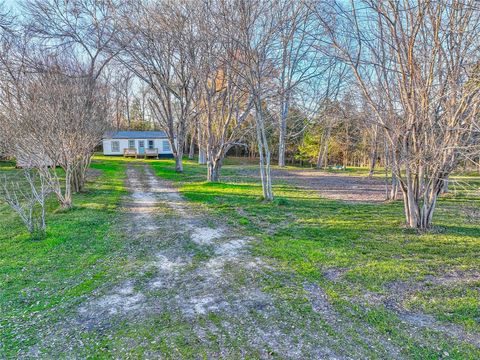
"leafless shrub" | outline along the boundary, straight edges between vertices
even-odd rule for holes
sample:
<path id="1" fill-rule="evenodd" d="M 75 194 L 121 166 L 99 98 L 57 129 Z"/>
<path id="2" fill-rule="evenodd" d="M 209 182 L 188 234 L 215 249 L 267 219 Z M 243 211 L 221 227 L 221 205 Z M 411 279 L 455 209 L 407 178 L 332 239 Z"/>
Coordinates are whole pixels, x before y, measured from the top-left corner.
<path id="1" fill-rule="evenodd" d="M 27 74 L 14 83 L 15 94 L 6 105 L 8 116 L 4 116 L 8 135 L 9 148 L 12 148 L 17 159 L 22 159 L 20 166 L 38 168 L 51 187 L 63 208 L 69 208 L 72 204 L 72 192 L 81 191 L 84 185 L 86 172 L 95 147 L 100 141 L 107 125 L 108 99 L 106 91 L 98 80 L 94 79 L 77 64 L 61 58 L 55 57 L 36 62 L 32 72 Z M 57 165 L 64 171 L 59 172 Z"/>
<path id="2" fill-rule="evenodd" d="M 45 236 L 46 232 L 46 212 L 45 205 L 46 199 L 51 192 L 51 188 L 47 180 L 38 170 L 33 170 L 25 169 L 23 172 L 23 178 L 16 177 L 15 179 L 8 178 L 5 174 L 1 182 L 1 189 L 0 193 L 1 199 L 7 203 L 19 216 L 33 238 L 41 238 Z"/>

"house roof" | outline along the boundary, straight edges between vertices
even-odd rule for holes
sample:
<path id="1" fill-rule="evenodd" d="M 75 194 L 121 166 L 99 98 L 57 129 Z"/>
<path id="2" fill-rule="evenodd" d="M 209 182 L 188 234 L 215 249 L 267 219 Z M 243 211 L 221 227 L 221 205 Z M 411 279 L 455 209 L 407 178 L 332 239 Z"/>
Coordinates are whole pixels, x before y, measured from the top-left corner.
<path id="1" fill-rule="evenodd" d="M 167 138 L 165 131 L 115 131 L 113 132 L 109 132 L 104 135 L 104 139 L 152 139 Z"/>

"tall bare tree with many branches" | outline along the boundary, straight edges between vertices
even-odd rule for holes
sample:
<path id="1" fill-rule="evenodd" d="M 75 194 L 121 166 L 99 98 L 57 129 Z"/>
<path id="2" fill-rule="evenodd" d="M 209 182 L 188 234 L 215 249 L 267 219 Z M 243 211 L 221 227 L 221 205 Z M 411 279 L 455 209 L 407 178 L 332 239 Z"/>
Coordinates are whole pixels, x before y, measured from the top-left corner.
<path id="1" fill-rule="evenodd" d="M 203 140 L 199 145 L 201 149 L 205 151 L 207 163 L 207 181 L 218 181 L 223 160 L 231 147 L 244 145 L 241 141 L 246 130 L 245 125 L 253 105 L 246 82 L 242 77 L 239 61 L 239 50 L 235 40 L 224 36 L 217 36 L 225 25 L 224 8 L 211 6 L 207 3 L 197 9 L 197 15 L 199 38 L 197 45 L 199 49 L 196 74 L 197 80 L 197 115 L 199 138 Z"/>
<path id="2" fill-rule="evenodd" d="M 183 172 L 183 147 L 189 123 L 194 116 L 194 100 L 196 81 L 194 76 L 195 48 L 196 39 L 189 16 L 193 16 L 194 1 L 168 1 L 156 2 L 140 1 L 126 3 L 119 11 L 116 32 L 116 40 L 117 46 L 113 52 L 120 51 L 121 55 L 120 59 L 135 75 L 149 86 L 151 91 L 150 104 L 156 120 L 160 128 L 166 132 L 176 161 L 176 171 Z"/>
<path id="3" fill-rule="evenodd" d="M 238 48 L 238 68 L 246 83 L 254 105 L 254 116 L 260 168 L 260 174 L 264 199 L 268 201 L 273 200 L 271 168 L 271 152 L 267 137 L 266 118 L 270 115 L 266 108 L 268 106 L 267 101 L 275 96 L 274 80 L 277 76 L 280 59 L 280 53 L 276 39 L 280 36 L 281 29 L 285 24 L 285 3 L 268 0 L 240 0 L 229 3 L 230 7 L 227 11 L 229 20 L 224 28 L 225 36 L 236 40 Z"/>
<path id="4" fill-rule="evenodd" d="M 478 154 L 479 148 L 479 67 L 480 49 L 478 40 L 480 35 L 480 13 L 477 2 L 473 0 L 446 2 L 427 1 L 423 2 L 410 1 L 382 2 L 367 0 L 358 2 L 353 0 L 348 7 L 339 1 L 328 7 L 316 8 L 318 18 L 327 30 L 332 45 L 335 50 L 332 55 L 349 64 L 358 83 L 375 116 L 375 120 L 384 130 L 390 146 L 392 157 L 392 167 L 402 191 L 407 226 L 423 230 L 430 228 L 437 200 L 446 180 L 462 159 Z M 336 32 L 335 25 L 341 30 Z"/>

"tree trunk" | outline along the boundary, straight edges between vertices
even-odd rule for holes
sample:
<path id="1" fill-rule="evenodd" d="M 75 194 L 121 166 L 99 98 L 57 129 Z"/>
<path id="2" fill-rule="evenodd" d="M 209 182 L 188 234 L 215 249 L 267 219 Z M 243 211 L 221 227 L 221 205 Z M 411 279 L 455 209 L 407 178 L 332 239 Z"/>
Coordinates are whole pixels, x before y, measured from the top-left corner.
<path id="1" fill-rule="evenodd" d="M 194 148 L 195 142 L 195 137 L 196 133 L 195 128 L 191 135 L 190 143 L 189 148 L 189 155 L 188 157 L 191 161 L 194 157 L 194 153 L 195 147 Z"/>
<path id="2" fill-rule="evenodd" d="M 199 151 L 198 164 L 203 165 L 205 165 L 207 162 L 207 155 L 204 147 L 204 143 L 202 135 L 202 133 L 199 128 L 197 131 L 197 140 Z"/>
<path id="3" fill-rule="evenodd" d="M 390 190 L 389 199 L 391 200 L 395 200 L 397 199 L 398 189 L 398 180 L 396 175 L 393 171 L 392 173 L 391 186 Z"/>
<path id="4" fill-rule="evenodd" d="M 177 142 L 175 143 L 172 138 L 171 143 L 171 147 L 175 149 L 174 153 L 175 163 L 175 171 L 181 173 L 183 172 L 183 153 L 184 147 L 185 133 L 185 129 L 179 127 L 177 134 Z"/>
<path id="5" fill-rule="evenodd" d="M 82 179 L 83 175 L 79 169 L 74 170 L 71 177 L 71 181 L 73 192 L 78 193 L 82 190 L 84 180 Z"/>
<path id="6" fill-rule="evenodd" d="M 449 191 L 449 178 L 448 176 L 446 177 L 445 178 L 443 182 L 442 193 L 448 193 Z"/>
<path id="7" fill-rule="evenodd" d="M 286 138 L 287 120 L 289 108 L 288 100 L 288 96 L 281 100 L 281 107 L 279 133 L 279 144 L 278 165 L 281 167 L 285 167 Z"/>
<path id="8" fill-rule="evenodd" d="M 71 180 L 72 188 L 73 192 L 78 193 L 84 190 L 85 185 L 86 181 L 86 174 L 90 165 L 91 161 L 91 157 L 87 158 L 89 159 L 84 159 L 79 162 L 72 172 L 71 176 Z"/>
<path id="9" fill-rule="evenodd" d="M 199 153 L 198 164 L 204 165 L 207 164 L 207 160 L 206 153 L 204 149 L 199 149 Z"/>
<path id="10" fill-rule="evenodd" d="M 129 100 L 127 95 L 126 98 L 126 113 L 128 125 L 128 129 L 131 130 L 131 119 L 129 105 Z"/>
<path id="11" fill-rule="evenodd" d="M 319 149 L 319 153 L 317 159 L 317 168 L 319 169 L 323 167 L 326 167 L 327 163 L 328 141 L 329 143 L 330 134 L 331 130 L 330 126 L 327 126 L 327 127 L 322 135 Z"/>
<path id="12" fill-rule="evenodd" d="M 374 174 L 374 170 L 376 165 L 377 157 L 377 141 L 378 135 L 377 126 L 374 126 L 372 130 L 374 132 L 372 140 L 370 156 L 370 164 L 369 177 L 372 177 Z"/>
<path id="13" fill-rule="evenodd" d="M 433 215 L 435 210 L 438 197 L 442 190 L 443 189 L 444 179 L 437 179 L 431 184 L 427 185 L 423 185 L 421 177 L 412 176 L 408 167 L 406 168 L 406 184 L 401 182 L 401 187 L 403 195 L 405 212 L 407 224 L 410 227 L 421 231 L 425 231 L 431 228 Z M 418 193 L 418 187 L 422 187 L 425 186 L 430 190 L 425 190 L 422 199 L 419 198 Z M 421 168 L 416 170 L 421 176 L 422 170 Z"/>
<path id="14" fill-rule="evenodd" d="M 433 213 L 434 213 L 436 206 L 438 197 L 442 192 L 445 185 L 446 179 L 448 179 L 448 175 L 445 177 L 439 176 L 438 178 L 432 181 L 432 183 L 427 185 L 428 192 L 427 190 L 423 197 L 423 202 L 420 214 L 420 221 L 422 230 L 426 230 L 430 228 L 432 224 Z"/>
<path id="15" fill-rule="evenodd" d="M 176 155 L 174 156 L 175 158 L 175 171 L 181 173 L 183 172 L 183 163 L 182 159 L 183 155 L 183 151 L 179 150 L 178 150 Z"/>
<path id="16" fill-rule="evenodd" d="M 385 158 L 384 162 L 385 182 L 385 192 L 386 200 L 390 200 L 391 198 L 391 192 L 390 194 L 391 189 L 389 187 L 389 181 L 388 176 L 389 178 L 389 164 L 388 160 L 389 156 L 389 152 L 388 145 L 386 141 L 384 141 L 384 154 Z M 393 187 L 393 177 L 394 175 L 392 170 L 392 184 L 391 184 Z"/>
<path id="17" fill-rule="evenodd" d="M 385 170 L 386 192 L 386 196 L 387 200 L 391 200 L 395 201 L 397 198 L 399 184 L 396 172 L 394 170 L 393 165 L 395 161 L 393 151 L 391 152 L 388 145 L 387 139 L 385 137 L 384 144 L 384 166 Z M 388 175 L 390 169 L 391 175 L 390 190 L 388 184 Z"/>
<path id="18" fill-rule="evenodd" d="M 280 167 L 284 167 L 285 165 L 285 153 L 286 149 L 285 138 L 285 130 L 283 126 L 283 124 L 282 123 L 280 127 L 279 144 L 278 164 Z"/>
<path id="19" fill-rule="evenodd" d="M 260 171 L 262 186 L 264 200 L 269 201 L 273 201 L 273 195 L 271 178 L 270 159 L 270 153 L 266 135 L 261 100 L 257 97 L 255 104 L 256 106 L 256 130 L 260 164 Z"/>
<path id="20" fill-rule="evenodd" d="M 207 177 L 207 181 L 210 182 L 218 182 L 220 178 L 220 170 L 222 165 L 222 161 L 217 159 L 218 160 L 213 160 L 207 162 L 207 170 L 208 168 Z"/>
<path id="21" fill-rule="evenodd" d="M 45 203 L 44 201 L 40 204 L 41 206 L 41 220 L 40 229 L 42 234 L 45 235 L 46 231 L 46 212 Z"/>
<path id="22" fill-rule="evenodd" d="M 59 202 L 62 209 L 70 209 L 72 206 L 72 190 L 71 183 L 72 181 L 71 176 L 71 172 L 72 171 L 68 170 L 66 171 L 65 172 L 65 189 L 63 193 L 63 195 L 60 189 L 58 193 L 57 191 L 57 198 Z"/>
<path id="23" fill-rule="evenodd" d="M 346 168 L 348 164 L 349 151 L 350 141 L 349 127 L 347 122 L 345 132 L 345 147 L 344 147 L 342 163 L 343 167 Z"/>
<path id="24" fill-rule="evenodd" d="M 370 162 L 369 178 L 370 176 L 371 178 L 374 174 L 374 171 L 376 164 L 377 153 L 376 148 L 371 155 Z"/>

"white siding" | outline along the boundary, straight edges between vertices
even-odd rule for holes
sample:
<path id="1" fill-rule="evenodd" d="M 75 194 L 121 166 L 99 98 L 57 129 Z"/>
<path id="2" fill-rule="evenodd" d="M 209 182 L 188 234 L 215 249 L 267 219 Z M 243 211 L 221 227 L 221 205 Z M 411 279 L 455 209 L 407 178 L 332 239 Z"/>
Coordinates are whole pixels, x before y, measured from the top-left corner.
<path id="1" fill-rule="evenodd" d="M 103 139 L 103 155 L 123 155 L 124 149 L 128 148 L 128 141 L 133 139 Z M 172 154 L 172 151 L 163 151 L 163 141 L 168 143 L 168 139 L 154 139 L 154 148 L 158 148 L 159 154 Z M 119 141 L 119 152 L 112 152 L 112 141 Z M 139 140 L 144 140 L 146 149 L 148 146 L 148 140 L 152 139 L 135 139 L 135 147 L 138 151 L 138 144 Z"/>
<path id="2" fill-rule="evenodd" d="M 124 148 L 128 148 L 128 140 L 126 139 L 104 139 L 103 142 L 103 154 L 106 155 L 123 155 Z M 119 151 L 117 152 L 113 152 L 112 149 L 112 141 L 118 141 L 119 143 Z"/>

